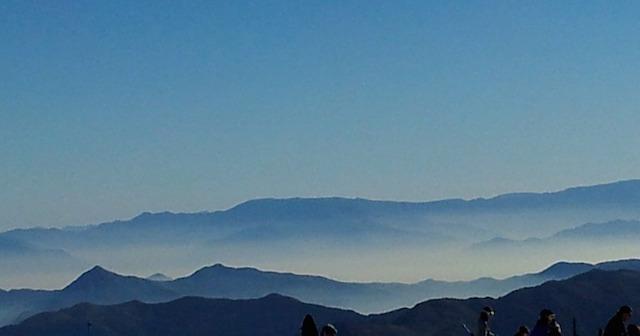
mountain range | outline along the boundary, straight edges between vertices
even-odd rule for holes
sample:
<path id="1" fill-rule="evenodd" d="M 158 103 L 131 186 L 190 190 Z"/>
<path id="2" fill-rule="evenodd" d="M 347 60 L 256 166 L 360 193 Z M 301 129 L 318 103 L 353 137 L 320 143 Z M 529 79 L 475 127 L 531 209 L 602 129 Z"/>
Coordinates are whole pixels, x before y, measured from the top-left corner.
<path id="1" fill-rule="evenodd" d="M 479 312 L 485 306 L 492 306 L 497 312 L 492 322 L 492 328 L 499 336 L 514 332 L 520 324 L 532 326 L 541 308 L 549 308 L 555 312 L 566 333 L 571 332 L 572 319 L 576 320 L 576 335 L 593 335 L 606 324 L 608 318 L 622 305 L 640 306 L 640 272 L 627 270 L 605 271 L 595 269 L 564 280 L 547 282 L 539 286 L 520 289 L 499 298 L 443 299 L 430 300 L 419 304 L 412 308 L 405 308 L 382 314 L 362 315 L 354 312 L 304 303 L 295 299 L 274 294 L 257 299 L 232 300 L 226 299 L 182 298 L 166 303 L 148 304 L 137 301 L 105 306 L 84 303 L 57 311 L 38 314 L 17 325 L 0 328 L 0 336 L 71 335 L 86 335 L 89 322 L 91 335 L 100 336 L 149 335 L 184 335 L 189 336 L 212 335 L 238 336 L 251 335 L 296 335 L 304 314 L 313 314 L 320 325 L 330 321 L 338 327 L 340 335 L 383 336 L 403 336 L 434 335 L 453 336 L 463 334 L 462 323 L 466 323 L 473 328 Z"/>
<path id="2" fill-rule="evenodd" d="M 473 249 L 478 250 L 498 249 L 503 253 L 505 248 L 521 249 L 530 248 L 554 248 L 562 246 L 583 244 L 595 248 L 598 246 L 630 244 L 634 246 L 640 237 L 640 221 L 636 220 L 616 220 L 602 223 L 588 223 L 572 228 L 562 230 L 550 236 L 542 238 L 532 238 L 521 240 L 517 240 L 498 237 L 489 240 L 471 245 Z"/>
<path id="3" fill-rule="evenodd" d="M 170 275 L 183 274 L 208 264 L 212 257 L 227 264 L 254 265 L 263 268 L 291 270 L 300 273 L 311 273 L 358 281 L 368 280 L 409 282 L 428 277 L 468 279 L 487 275 L 502 276 L 539 269 L 557 260 L 602 260 L 623 258 L 638 251 L 617 237 L 604 237 L 606 241 L 598 240 L 606 249 L 593 248 L 589 235 L 599 223 L 625 223 L 625 234 L 639 235 L 640 229 L 636 224 L 640 216 L 640 179 L 575 188 L 550 193 L 515 193 L 470 200 L 455 199 L 427 202 L 402 202 L 339 198 L 304 198 L 251 200 L 224 211 L 192 213 L 144 213 L 131 219 L 77 227 L 18 229 L 0 233 L 0 265 L 13 271 L 0 273 L 0 288 L 58 288 L 72 281 L 75 276 L 90 265 L 102 265 L 125 273 L 148 274 L 161 270 Z M 547 248 L 519 253 L 508 246 L 549 240 L 554 235 L 574 237 L 568 240 L 582 242 L 574 248 L 562 248 L 562 244 L 552 244 Z M 6 253 L 17 245 L 24 246 L 21 253 Z M 493 247 L 479 250 L 485 244 Z M 534 252 L 537 258 L 528 258 Z"/>
<path id="4" fill-rule="evenodd" d="M 595 264 L 562 262 L 554 264 L 541 272 L 500 279 L 484 278 L 471 281 L 448 282 L 431 279 L 412 284 L 392 283 L 349 283 L 332 280 L 324 277 L 262 271 L 254 268 L 232 268 L 219 264 L 201 269 L 188 276 L 172 280 L 158 281 L 116 274 L 98 266 L 84 273 L 63 289 L 51 291 L 37 290 L 15 290 L 0 292 L 0 325 L 16 323 L 39 312 L 60 309 L 84 302 L 96 304 L 116 304 L 136 300 L 147 303 L 159 303 L 187 296 L 214 298 L 242 299 L 259 298 L 272 293 L 290 296 L 305 302 L 358 311 L 362 313 L 381 312 L 412 306 L 417 303 L 432 298 L 450 297 L 465 298 L 475 296 L 499 296 L 519 288 L 537 285 L 547 281 L 563 279 L 595 269 L 617 270 L 624 269 L 640 271 L 640 260 L 633 259 Z"/>

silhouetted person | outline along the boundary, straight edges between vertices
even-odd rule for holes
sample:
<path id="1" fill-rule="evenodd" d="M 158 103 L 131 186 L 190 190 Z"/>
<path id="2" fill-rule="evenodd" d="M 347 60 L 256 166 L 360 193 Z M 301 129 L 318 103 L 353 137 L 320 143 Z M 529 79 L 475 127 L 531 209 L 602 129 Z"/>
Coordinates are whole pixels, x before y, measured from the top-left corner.
<path id="1" fill-rule="evenodd" d="M 627 327 L 627 335 L 630 336 L 640 336 L 640 326 L 636 324 L 629 324 Z"/>
<path id="2" fill-rule="evenodd" d="M 301 331 L 301 336 L 318 336 L 318 332 L 317 327 L 314 320 L 311 315 L 307 314 L 304 319 L 302 323 L 302 325 L 300 329 Z"/>
<path id="3" fill-rule="evenodd" d="M 327 324 L 322 328 L 321 335 L 319 336 L 336 336 L 337 334 L 337 329 L 331 324 Z"/>
<path id="4" fill-rule="evenodd" d="M 491 317 L 495 314 L 494 310 L 490 307 L 484 307 L 480 314 L 478 322 L 478 332 L 476 336 L 494 336 L 494 333 L 492 333 L 490 328 L 490 324 L 489 322 Z"/>
<path id="5" fill-rule="evenodd" d="M 640 336 L 640 326 L 639 326 L 635 324 L 629 324 L 627 328 L 627 332 L 628 336 Z"/>
<path id="6" fill-rule="evenodd" d="M 631 307 L 625 305 L 625 306 L 620 307 L 616 314 L 611 318 L 607 324 L 604 331 L 603 336 L 625 336 L 627 331 L 625 324 L 630 318 L 632 313 Z"/>
<path id="7" fill-rule="evenodd" d="M 529 336 L 530 332 L 528 327 L 523 325 L 522 327 L 521 325 L 517 331 L 514 336 Z"/>
<path id="8" fill-rule="evenodd" d="M 550 324 L 549 331 L 549 336 L 562 336 L 562 332 L 561 327 L 557 320 L 553 319 Z"/>
<path id="9" fill-rule="evenodd" d="M 551 326 L 555 319 L 555 314 L 551 310 L 547 309 L 543 309 L 539 314 L 539 318 L 529 336 L 549 336 L 551 332 Z"/>

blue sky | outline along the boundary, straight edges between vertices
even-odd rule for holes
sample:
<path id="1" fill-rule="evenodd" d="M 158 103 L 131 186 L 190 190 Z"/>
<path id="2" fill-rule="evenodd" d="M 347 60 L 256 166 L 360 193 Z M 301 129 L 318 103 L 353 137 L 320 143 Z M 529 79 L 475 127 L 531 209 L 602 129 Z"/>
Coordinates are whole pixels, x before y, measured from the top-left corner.
<path id="1" fill-rule="evenodd" d="M 408 200 L 487 196 L 518 190 L 537 191 L 640 177 L 640 94 L 640 26 L 638 2 L 540 1 L 536 2 L 334 1 L 188 1 L 1 1 L 0 14 L 0 229 L 38 225 L 51 226 L 92 223 L 135 215 L 143 211 L 193 211 L 223 209 L 250 198 L 335 195 Z"/>

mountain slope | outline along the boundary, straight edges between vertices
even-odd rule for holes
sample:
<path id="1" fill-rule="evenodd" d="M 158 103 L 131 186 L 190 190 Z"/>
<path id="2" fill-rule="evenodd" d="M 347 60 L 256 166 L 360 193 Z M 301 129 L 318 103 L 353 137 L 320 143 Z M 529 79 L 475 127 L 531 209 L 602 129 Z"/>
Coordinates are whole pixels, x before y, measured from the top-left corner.
<path id="1" fill-rule="evenodd" d="M 251 200 L 224 211 L 192 213 L 144 213 L 132 219 L 88 226 L 56 229 L 22 229 L 1 233 L 0 237 L 48 250 L 63 250 L 73 256 L 82 256 L 88 263 L 108 265 L 130 273 L 151 273 L 159 269 L 179 274 L 207 264 L 213 254 L 221 262 L 335 275 L 345 278 L 364 280 L 373 278 L 389 281 L 407 281 L 391 275 L 404 274 L 410 279 L 448 276 L 469 278 L 490 274 L 505 274 L 527 270 L 517 258 L 508 253 L 500 253 L 501 259 L 508 255 L 512 267 L 507 270 L 502 262 L 464 249 L 469 245 L 499 236 L 511 239 L 540 238 L 544 234 L 572 228 L 583 223 L 640 219 L 640 179 L 602 185 L 572 188 L 557 192 L 508 194 L 486 199 L 463 200 L 459 199 L 424 202 L 402 202 L 339 198 L 304 198 Z M 19 278 L 38 280 L 29 274 L 38 269 L 34 266 L 23 271 L 16 269 L 12 274 L 15 279 L 12 283 L 0 276 L 0 287 L 20 286 Z M 559 259 L 573 259 L 577 258 L 560 250 L 539 258 L 535 268 Z M 40 286 L 54 289 L 68 282 L 77 271 L 62 277 L 48 277 Z M 444 271 L 441 266 L 443 255 L 450 264 L 484 264 L 482 274 L 467 266 Z M 597 251 L 590 259 L 617 258 L 604 251 Z M 376 266 L 381 259 L 392 268 L 383 270 Z M 405 258 L 415 259 L 418 265 L 406 265 Z M 360 269 L 354 270 L 353 264 L 361 265 Z"/>
<path id="2" fill-rule="evenodd" d="M 87 335 L 87 321 L 92 322 L 91 335 L 95 336 L 128 335 L 134 336 L 193 335 L 217 335 L 224 336 L 259 335 L 270 336 L 295 335 L 305 314 L 311 313 L 319 325 L 339 320 L 338 328 L 342 328 L 342 323 L 353 323 L 365 318 L 353 312 L 307 304 L 293 299 L 277 295 L 270 295 L 260 299 L 244 300 L 208 299 L 188 297 L 167 303 L 149 305 L 136 301 L 114 306 L 99 306 L 88 304 L 82 304 L 54 313 L 44 313 L 33 317 L 16 326 L 9 326 L 0 329 L 0 335 L 7 336 L 12 335 L 83 336 Z"/>
<path id="3" fill-rule="evenodd" d="M 621 260 L 594 265 L 582 263 L 557 263 L 540 272 L 510 277 L 502 280 L 485 278 L 469 281 L 451 282 L 428 280 L 413 284 L 387 283 L 354 283 L 335 281 L 325 277 L 263 271 L 253 268 L 232 268 L 219 264 L 201 269 L 186 277 L 165 281 L 157 281 L 116 274 L 97 266 L 86 272 L 62 290 L 50 291 L 39 291 L 27 290 L 0 292 L 0 325 L 17 322 L 42 311 L 64 308 L 83 302 L 99 304 L 113 304 L 136 300 L 148 303 L 163 302 L 185 296 L 194 296 L 214 298 L 246 299 L 262 297 L 270 293 L 278 293 L 311 303 L 354 310 L 366 313 L 388 311 L 403 307 L 408 307 L 425 300 L 438 297 L 465 298 L 475 296 L 500 296 L 518 288 L 534 286 L 550 280 L 560 280 L 597 268 L 612 270 L 623 269 L 640 270 L 640 260 Z"/>
<path id="4" fill-rule="evenodd" d="M 295 335 L 305 314 L 312 313 L 320 324 L 331 322 L 337 324 L 341 335 L 382 336 L 459 335 L 463 332 L 461 323 L 465 322 L 473 327 L 479 311 L 486 305 L 494 307 L 497 313 L 492 322 L 493 330 L 501 336 L 515 331 L 518 326 L 524 324 L 533 325 L 541 308 L 550 308 L 555 312 L 566 333 L 571 332 L 569 326 L 574 317 L 577 321 L 577 333 L 581 335 L 593 335 L 622 304 L 640 307 L 640 272 L 623 270 L 619 271 L 592 270 L 569 279 L 560 281 L 551 281 L 539 286 L 517 290 L 501 298 L 444 299 L 426 301 L 410 309 L 402 309 L 379 315 L 363 316 L 353 312 L 306 304 L 296 300 L 276 295 L 270 295 L 261 299 L 243 300 L 221 300 L 194 298 L 186 298 L 162 304 L 146 304 L 135 302 L 112 306 L 99 306 L 83 304 L 59 311 L 40 314 L 26 320 L 18 325 L 0 328 L 0 336 L 61 335 L 86 335 L 86 321 L 93 323 L 91 334 L 102 336 L 147 335 L 230 335 L 234 336 L 255 335 Z"/>
<path id="5" fill-rule="evenodd" d="M 522 324 L 533 325 L 540 310 L 545 307 L 552 309 L 568 333 L 572 318 L 577 319 L 577 333 L 581 335 L 597 334 L 597 329 L 604 326 L 611 315 L 623 304 L 629 304 L 633 306 L 640 306 L 640 271 L 608 271 L 594 270 L 563 281 L 551 281 L 539 286 L 517 290 L 499 299 L 481 298 L 462 300 L 441 299 L 424 302 L 411 309 L 393 312 L 374 317 L 372 322 L 381 326 L 374 332 L 369 333 L 363 330 L 362 335 L 460 335 L 462 321 L 474 326 L 479 311 L 486 305 L 493 306 L 497 313 L 493 322 L 493 328 L 497 334 L 511 334 Z"/>
<path id="6" fill-rule="evenodd" d="M 615 220 L 601 223 L 587 223 L 571 228 L 562 230 L 550 236 L 543 238 L 519 240 L 515 240 L 503 238 L 494 238 L 490 240 L 474 244 L 472 248 L 476 250 L 502 249 L 509 248 L 551 248 L 568 244 L 585 244 L 597 246 L 607 244 L 614 245 L 628 243 L 635 243 L 640 237 L 640 221 L 636 220 Z"/>
<path id="7" fill-rule="evenodd" d="M 106 270 L 99 266 L 95 267 L 81 275 L 81 276 L 59 292 L 64 294 L 64 299 L 68 302 L 89 302 L 103 304 L 117 303 L 127 301 L 134 299 L 149 302 L 158 302 L 163 301 L 177 297 L 179 294 L 167 288 L 160 283 L 132 276 L 123 276 Z"/>
<path id="8" fill-rule="evenodd" d="M 118 237 L 120 244 L 202 238 L 199 233 L 206 232 L 210 234 L 206 239 L 222 238 L 241 229 L 254 228 L 263 225 L 272 226 L 278 223 L 288 223 L 300 227 L 303 221 L 326 229 L 326 223 L 349 223 L 354 226 L 365 221 L 382 225 L 394 221 L 404 228 L 426 227 L 434 221 L 415 222 L 416 218 L 441 219 L 443 215 L 449 216 L 448 224 L 468 220 L 467 216 L 487 214 L 506 214 L 516 211 L 524 211 L 535 218 L 539 218 L 538 211 L 542 208 L 553 213 L 557 209 L 572 210 L 581 209 L 587 212 L 576 213 L 574 218 L 561 224 L 567 228 L 601 217 L 603 207 L 607 210 L 606 218 L 611 216 L 607 213 L 619 211 L 615 219 L 622 219 L 631 216 L 640 217 L 640 180 L 629 180 L 607 184 L 566 189 L 559 192 L 506 194 L 487 199 L 481 198 L 470 200 L 455 199 L 426 202 L 405 202 L 339 198 L 303 198 L 250 200 L 225 211 L 191 213 L 144 213 L 130 220 L 113 222 L 96 225 L 63 229 L 24 229 L 8 231 L 0 235 L 36 245 L 55 245 L 88 246 L 93 243 Z M 124 235 L 131 232 L 145 232 L 144 236 Z M 168 231 L 175 232 L 173 236 L 160 236 Z M 519 222 L 528 222 L 528 218 L 518 218 Z M 523 227 L 527 231 L 533 228 Z M 578 219 L 585 216 L 586 220 Z"/>
<path id="9" fill-rule="evenodd" d="M 12 290 L 0 293 L 0 325 L 4 325 L 18 322 L 39 312 L 67 307 L 83 302 L 89 302 L 99 304 L 111 304 L 124 302 L 136 299 L 148 302 L 161 302 L 176 298 L 180 295 L 162 286 L 157 282 L 129 276 L 123 276 L 107 271 L 97 266 L 84 273 L 73 282 L 63 289 L 50 291 L 42 290 Z"/>
<path id="10" fill-rule="evenodd" d="M 640 236 L 640 221 L 634 220 L 616 220 L 603 223 L 587 223 L 574 228 L 562 230 L 551 237 L 552 240 L 563 240 L 602 241 L 603 239 L 628 240 L 637 240 Z"/>

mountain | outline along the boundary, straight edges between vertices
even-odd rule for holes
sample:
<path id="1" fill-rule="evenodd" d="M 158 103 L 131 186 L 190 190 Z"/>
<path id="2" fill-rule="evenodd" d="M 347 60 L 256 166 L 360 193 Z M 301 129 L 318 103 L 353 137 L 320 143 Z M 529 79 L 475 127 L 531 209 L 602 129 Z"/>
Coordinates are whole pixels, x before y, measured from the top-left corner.
<path id="1" fill-rule="evenodd" d="M 0 325 L 4 325 L 18 322 L 39 312 L 67 307 L 83 302 L 90 302 L 98 304 L 111 304 L 124 302 L 136 299 L 148 302 L 161 302 L 176 298 L 181 295 L 161 286 L 157 282 L 129 276 L 122 276 L 108 271 L 97 266 L 84 273 L 73 282 L 61 290 L 34 290 L 26 289 L 6 291 L 0 294 Z"/>
<path id="2" fill-rule="evenodd" d="M 155 273 L 146 278 L 146 279 L 156 281 L 169 281 L 173 280 L 173 279 L 164 274 L 160 273 Z"/>
<path id="3" fill-rule="evenodd" d="M 615 271 L 593 270 L 562 281 L 551 281 L 536 287 L 520 289 L 498 299 L 484 298 L 476 298 L 464 300 L 442 299 L 427 301 L 409 309 L 401 310 L 373 317 L 371 324 L 376 325 L 355 329 L 358 335 L 458 335 L 462 332 L 461 321 L 474 326 L 479 311 L 485 306 L 492 306 L 497 312 L 492 324 L 497 335 L 514 333 L 521 324 L 533 326 L 540 310 L 547 307 L 557 314 L 559 322 L 563 325 L 565 333 L 569 333 L 572 319 L 577 319 L 577 335 L 589 335 L 596 334 L 598 329 L 602 327 L 621 305 L 626 304 L 636 307 L 640 306 L 640 272 L 627 270 Z"/>
<path id="4" fill-rule="evenodd" d="M 190 213 L 144 213 L 131 219 L 78 227 L 21 229 L 0 233 L 0 238 L 50 251 L 61 251 L 73 257 L 81 256 L 85 263 L 107 265 L 129 273 L 151 273 L 159 268 L 178 275 L 207 264 L 212 255 L 227 264 L 249 264 L 263 267 L 333 275 L 356 280 L 379 279 L 386 281 L 407 281 L 396 276 L 400 273 L 410 279 L 438 277 L 472 278 L 489 274 L 511 274 L 541 267 L 559 259 L 578 259 L 574 253 L 555 249 L 540 256 L 530 267 L 520 261 L 523 256 L 499 251 L 489 256 L 469 251 L 468 246 L 496 237 L 506 237 L 501 243 L 528 238 L 543 239 L 558 231 L 572 229 L 584 223 L 639 220 L 640 216 L 640 179 L 600 185 L 572 188 L 556 192 L 540 193 L 515 193 L 471 200 L 453 199 L 428 202 L 402 202 L 330 197 L 250 200 L 225 211 Z M 42 280 L 38 287 L 57 288 L 67 283 L 76 272 L 67 272 L 63 276 L 35 277 L 30 273 L 38 270 L 33 262 L 31 267 L 13 270 L 13 281 L 5 280 L 6 274 L 0 275 L 0 287 L 23 286 L 19 279 Z M 592 260 L 622 257 L 609 255 L 605 249 L 590 254 Z M 462 265 L 454 269 L 444 268 L 443 264 Z M 385 264 L 384 269 L 378 266 L 382 260 Z M 471 266 L 481 264 L 482 268 Z"/>
<path id="5" fill-rule="evenodd" d="M 252 335 L 275 336 L 296 334 L 306 313 L 312 314 L 319 325 L 335 321 L 341 321 L 337 325 L 340 329 L 343 323 L 361 321 L 364 317 L 354 312 L 330 308 L 303 303 L 294 299 L 273 294 L 259 299 L 244 300 L 208 299 L 189 297 L 166 303 L 150 305 L 135 301 L 113 306 L 100 306 L 89 304 L 81 304 L 71 308 L 52 313 L 44 313 L 33 317 L 16 326 L 9 326 L 0 329 L 0 335 L 10 335 L 85 336 L 87 332 L 87 322 L 91 322 L 90 334 L 94 336 L 129 335 L 133 336 L 154 335 L 219 335 L 229 336 Z"/>
<path id="6" fill-rule="evenodd" d="M 147 302 L 159 302 L 168 300 L 176 297 L 180 294 L 165 287 L 160 283 L 132 276 L 124 276 L 106 270 L 99 266 L 95 266 L 66 287 L 60 292 L 64 294 L 64 299 L 69 302 L 90 302 L 103 304 L 118 303 L 135 299 Z"/>
<path id="7" fill-rule="evenodd" d="M 364 313 L 377 313 L 414 305 L 427 299 L 444 297 L 461 298 L 476 296 L 500 296 L 518 288 L 534 286 L 550 280 L 561 280 L 596 268 L 611 270 L 623 269 L 640 270 L 640 260 L 621 260 L 594 265 L 583 263 L 557 263 L 540 272 L 516 276 L 504 279 L 483 278 L 471 281 L 446 282 L 431 279 L 412 284 L 390 283 L 360 283 L 335 281 L 324 277 L 263 271 L 253 268 L 232 268 L 219 264 L 201 269 L 186 277 L 164 281 L 156 281 L 113 273 L 97 266 L 84 273 L 64 289 L 52 291 L 16 290 L 0 293 L 0 325 L 14 323 L 40 312 L 68 307 L 83 302 L 98 304 L 113 304 L 136 300 L 148 303 L 164 302 L 186 296 L 239 299 L 259 298 L 271 293 L 277 293 L 315 304 L 354 310 Z"/>
<path id="8" fill-rule="evenodd" d="M 34 257 L 38 258 L 47 257 L 61 259 L 69 259 L 72 257 L 62 249 L 50 249 L 42 248 L 19 239 L 14 239 L 0 235 L 0 255 L 6 258 L 21 258 Z"/>
<path id="9" fill-rule="evenodd" d="M 558 262 L 536 275 L 543 277 L 546 277 L 550 279 L 564 279 L 587 272 L 595 268 L 601 269 L 605 263 L 600 263 L 595 265 L 586 263 Z M 640 264 L 632 263 L 622 263 L 618 264 L 612 264 L 610 270 L 628 269 L 633 270 L 640 270 Z M 640 260 L 633 260 L 639 262 Z"/>
<path id="10" fill-rule="evenodd" d="M 31 287 L 40 283 L 39 279 L 45 279 L 48 277 L 54 277 L 58 275 L 76 274 L 88 266 L 84 261 L 69 254 L 65 251 L 60 249 L 39 247 L 23 241 L 6 237 L 0 236 L 0 271 L 0 287 L 12 287 L 11 284 L 18 284 L 22 287 Z M 24 275 L 29 273 L 29 277 Z"/>
<path id="11" fill-rule="evenodd" d="M 640 259 L 625 259 L 621 260 L 610 261 L 604 262 L 597 264 L 597 268 L 603 270 L 633 270 L 640 271 Z"/>
<path id="12" fill-rule="evenodd" d="M 551 237 L 552 240 L 568 240 L 597 241 L 602 241 L 603 239 L 628 240 L 637 240 L 640 236 L 640 221 L 634 220 L 616 220 L 603 223 L 592 223 L 584 224 L 574 228 L 562 230 Z"/>
<path id="13" fill-rule="evenodd" d="M 514 248 L 552 248 L 555 246 L 566 246 L 566 244 L 586 244 L 591 246 L 604 245 L 604 244 L 615 245 L 630 243 L 634 244 L 640 237 L 640 221 L 636 220 L 615 220 L 601 223 L 590 223 L 584 224 L 571 228 L 562 230 L 550 236 L 543 238 L 532 238 L 521 240 L 516 240 L 499 237 L 486 241 L 474 244 L 473 249 L 480 250 Z"/>
<path id="14" fill-rule="evenodd" d="M 423 302 L 410 309 L 402 309 L 382 314 L 363 316 L 354 312 L 312 305 L 278 295 L 270 295 L 260 299 L 241 300 L 186 298 L 159 304 L 145 304 L 137 301 L 111 306 L 98 306 L 90 304 L 82 304 L 55 312 L 43 313 L 30 318 L 17 325 L 0 328 L 0 336 L 60 335 L 86 335 L 87 322 L 92 322 L 91 335 L 106 336 L 143 335 L 230 335 L 234 336 L 255 335 L 295 335 L 305 314 L 311 313 L 320 325 L 329 322 L 336 324 L 340 335 L 382 336 L 459 335 L 463 332 L 461 322 L 474 327 L 478 312 L 485 306 L 491 306 L 498 312 L 492 321 L 492 328 L 499 336 L 514 332 L 520 324 L 533 325 L 541 308 L 550 308 L 555 312 L 566 333 L 571 332 L 570 326 L 573 318 L 577 321 L 577 335 L 593 335 L 622 304 L 640 307 L 640 272 L 627 270 L 615 271 L 593 270 L 565 280 L 548 282 L 539 286 L 520 289 L 500 298 L 440 299 Z"/>

